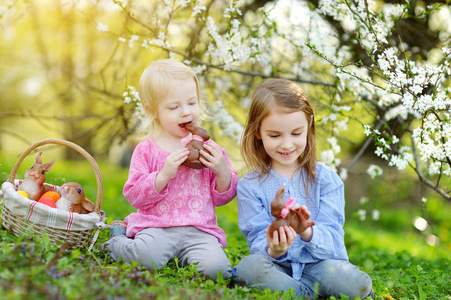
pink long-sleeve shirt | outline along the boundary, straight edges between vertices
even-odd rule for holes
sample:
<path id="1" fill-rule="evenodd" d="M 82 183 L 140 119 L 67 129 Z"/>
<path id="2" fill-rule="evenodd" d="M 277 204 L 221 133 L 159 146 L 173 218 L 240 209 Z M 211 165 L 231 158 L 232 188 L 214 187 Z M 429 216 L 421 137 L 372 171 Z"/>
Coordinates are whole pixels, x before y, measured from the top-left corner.
<path id="1" fill-rule="evenodd" d="M 135 149 L 131 161 L 128 179 L 123 190 L 124 195 L 131 205 L 137 208 L 137 212 L 131 214 L 125 218 L 127 224 L 127 237 L 133 237 L 141 230 L 151 227 L 158 227 L 193 226 L 218 238 L 219 242 L 225 247 L 227 246 L 225 232 L 218 227 L 215 212 L 215 207 L 227 204 L 236 196 L 236 189 L 239 177 L 231 165 L 225 150 L 221 148 L 231 173 L 231 182 L 228 190 L 222 193 L 216 192 L 216 175 L 208 168 L 196 169 L 180 166 L 176 176 L 168 182 L 166 186 L 160 193 L 156 191 L 155 184 L 156 177 L 164 165 L 166 158 L 170 153 L 160 148 L 151 137 L 140 142 Z"/>

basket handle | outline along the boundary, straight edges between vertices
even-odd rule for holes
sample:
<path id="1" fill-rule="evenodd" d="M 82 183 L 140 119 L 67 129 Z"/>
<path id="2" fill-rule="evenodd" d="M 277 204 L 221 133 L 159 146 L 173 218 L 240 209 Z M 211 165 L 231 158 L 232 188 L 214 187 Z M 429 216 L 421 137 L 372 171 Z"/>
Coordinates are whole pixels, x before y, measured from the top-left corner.
<path id="1" fill-rule="evenodd" d="M 14 184 L 15 178 L 20 165 L 27 156 L 35 149 L 39 147 L 44 145 L 51 144 L 63 145 L 73 149 L 83 156 L 89 162 L 93 169 L 96 178 L 97 186 L 97 196 L 95 206 L 95 212 L 100 213 L 102 203 L 103 195 L 103 187 L 101 175 L 100 170 L 96 162 L 92 156 L 85 150 L 81 147 L 74 143 L 65 140 L 57 139 L 45 139 L 32 144 L 29 148 L 24 151 L 17 161 L 13 168 L 9 177 L 8 181 Z"/>

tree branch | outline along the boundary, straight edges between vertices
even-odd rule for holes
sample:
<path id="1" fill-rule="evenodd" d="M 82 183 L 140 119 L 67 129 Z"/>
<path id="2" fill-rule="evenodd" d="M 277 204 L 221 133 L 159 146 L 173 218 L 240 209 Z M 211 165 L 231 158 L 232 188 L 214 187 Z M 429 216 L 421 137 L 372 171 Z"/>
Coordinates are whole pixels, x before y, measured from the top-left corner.
<path id="1" fill-rule="evenodd" d="M 421 181 L 431 188 L 445 199 L 449 201 L 451 201 L 451 195 L 447 194 L 443 189 L 436 185 L 425 177 L 422 172 L 419 158 L 418 154 L 413 137 L 411 137 L 412 149 L 413 149 L 416 166 L 414 169 L 416 172 L 420 180 Z"/>
<path id="2" fill-rule="evenodd" d="M 352 163 L 348 164 L 347 170 L 349 173 L 349 171 L 353 166 L 360 158 L 365 152 L 368 147 L 372 141 L 372 139 L 370 135 L 365 141 L 354 158 L 351 162 Z M 375 130 L 379 130 L 385 122 L 386 121 L 382 118 L 376 125 L 374 128 Z"/>

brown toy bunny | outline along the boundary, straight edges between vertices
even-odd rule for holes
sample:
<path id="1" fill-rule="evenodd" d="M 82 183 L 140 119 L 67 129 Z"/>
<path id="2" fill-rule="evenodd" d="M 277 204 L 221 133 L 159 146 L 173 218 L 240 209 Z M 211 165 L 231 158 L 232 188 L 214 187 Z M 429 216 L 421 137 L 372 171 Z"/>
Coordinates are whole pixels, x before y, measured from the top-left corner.
<path id="1" fill-rule="evenodd" d="M 56 190 L 51 186 L 44 184 L 46 178 L 45 173 L 51 170 L 54 164 L 55 158 L 50 162 L 43 164 L 41 158 L 42 152 L 38 152 L 36 155 L 34 164 L 31 168 L 25 171 L 24 179 L 18 187 L 18 191 L 23 191 L 27 193 L 30 200 L 34 200 L 36 201 L 46 192 Z"/>
<path id="2" fill-rule="evenodd" d="M 200 155 L 199 151 L 203 148 L 203 143 L 211 138 L 210 137 L 206 130 L 203 128 L 190 123 L 187 123 L 184 127 L 193 134 L 191 139 L 182 139 L 182 143 L 186 143 L 186 147 L 191 151 L 188 157 L 182 165 L 192 168 L 196 169 L 200 169 L 205 167 L 199 160 Z"/>
<path id="3" fill-rule="evenodd" d="M 61 197 L 56 203 L 56 208 L 71 212 L 79 213 L 82 214 L 86 214 L 94 211 L 95 206 L 90 200 L 86 199 L 83 189 L 81 185 L 75 182 L 69 182 L 64 184 L 61 188 Z"/>

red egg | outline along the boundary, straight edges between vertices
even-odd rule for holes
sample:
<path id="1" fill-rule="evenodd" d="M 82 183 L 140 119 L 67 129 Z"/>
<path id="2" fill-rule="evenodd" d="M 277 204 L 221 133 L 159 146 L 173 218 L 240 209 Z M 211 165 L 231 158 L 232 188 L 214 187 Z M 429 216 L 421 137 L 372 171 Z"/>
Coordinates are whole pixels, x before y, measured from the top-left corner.
<path id="1" fill-rule="evenodd" d="M 48 197 L 43 197 L 39 199 L 38 202 L 54 208 L 56 208 L 56 206 L 55 202 L 52 198 Z"/>
<path id="2" fill-rule="evenodd" d="M 51 198 L 55 203 L 58 199 L 59 201 L 60 196 L 58 192 L 54 191 L 50 191 L 45 193 L 40 197 L 42 198 L 47 197 Z"/>

